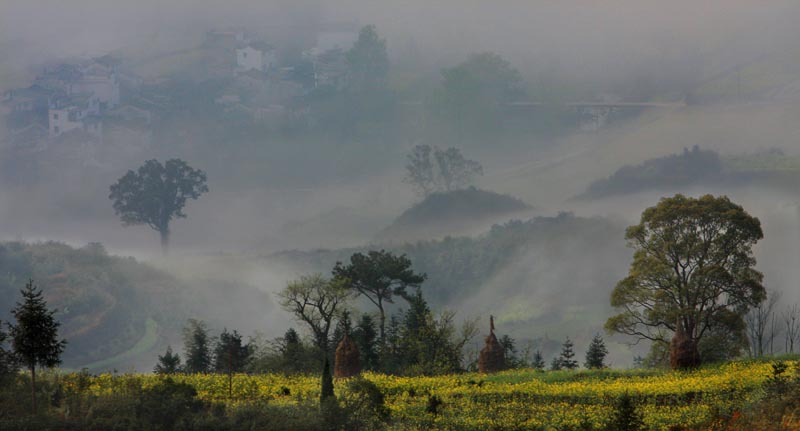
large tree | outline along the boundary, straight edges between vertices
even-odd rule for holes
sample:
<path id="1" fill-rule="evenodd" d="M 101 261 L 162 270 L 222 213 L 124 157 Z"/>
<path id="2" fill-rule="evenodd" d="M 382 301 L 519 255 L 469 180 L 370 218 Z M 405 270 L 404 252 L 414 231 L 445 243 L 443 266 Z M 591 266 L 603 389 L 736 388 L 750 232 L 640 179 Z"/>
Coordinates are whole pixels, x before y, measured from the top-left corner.
<path id="1" fill-rule="evenodd" d="M 113 202 L 113 208 L 125 225 L 146 225 L 160 233 L 162 250 L 166 253 L 169 244 L 170 222 L 177 218 L 187 218 L 183 210 L 188 199 L 196 199 L 202 194 L 208 192 L 205 173 L 201 170 L 192 168 L 185 161 L 178 159 L 167 160 L 163 165 L 154 159 L 146 161 L 136 172 L 130 170 L 114 184 L 110 186 L 110 198 Z"/>
<path id="2" fill-rule="evenodd" d="M 283 308 L 294 315 L 296 319 L 308 325 L 313 337 L 315 345 L 327 356 L 330 349 L 330 335 L 335 319 L 344 306 L 349 295 L 348 291 L 341 280 L 329 280 L 321 274 L 303 275 L 297 280 L 291 281 L 278 295 Z"/>
<path id="3" fill-rule="evenodd" d="M 629 227 L 626 232 L 626 238 L 635 250 L 628 276 L 618 283 L 611 296 L 611 304 L 620 312 L 607 321 L 606 328 L 611 331 L 650 340 L 664 345 L 670 332 L 677 332 L 689 342 L 693 356 L 699 358 L 698 343 L 709 334 L 731 326 L 731 317 L 741 320 L 748 310 L 765 300 L 765 290 L 762 284 L 763 275 L 754 268 L 756 262 L 752 252 L 753 245 L 763 237 L 759 220 L 725 197 L 703 196 L 699 198 L 686 197 L 680 194 L 670 198 L 664 198 L 655 206 L 644 210 L 639 224 Z"/>
<path id="4" fill-rule="evenodd" d="M 54 317 L 55 311 L 48 309 L 41 290 L 34 284 L 33 279 L 29 281 L 21 292 L 22 300 L 12 311 L 16 324 L 10 324 L 10 332 L 14 353 L 24 365 L 28 367 L 31 374 L 31 385 L 32 407 L 34 414 L 36 410 L 36 365 L 51 368 L 61 363 L 60 357 L 66 345 L 66 341 L 58 339 L 58 330 L 60 323 Z"/>
<path id="5" fill-rule="evenodd" d="M 471 55 L 467 60 L 456 66 L 442 70 L 443 80 L 437 102 L 441 112 L 455 124 L 460 140 L 467 131 L 475 134 L 480 132 L 489 133 L 497 127 L 497 123 L 502 117 L 502 105 L 521 99 L 524 94 L 521 76 L 505 59 L 494 53 L 485 52 Z"/>
<path id="6" fill-rule="evenodd" d="M 367 25 L 360 30 L 358 39 L 346 55 L 349 71 L 349 78 L 350 90 L 359 93 L 364 93 L 381 90 L 387 85 L 387 77 L 389 69 L 389 61 L 386 46 L 386 40 L 379 37 L 374 25 Z"/>
<path id="7" fill-rule="evenodd" d="M 424 273 L 416 274 L 411 267 L 411 262 L 405 254 L 398 256 L 384 250 L 376 251 L 372 250 L 366 254 L 356 253 L 351 256 L 350 261 L 347 265 L 337 262 L 333 270 L 334 278 L 340 280 L 357 295 L 365 297 L 377 307 L 379 312 L 379 330 L 381 346 L 385 344 L 386 303 L 394 303 L 394 296 L 400 296 L 407 300 L 411 299 L 408 287 L 419 287 L 426 278 Z"/>

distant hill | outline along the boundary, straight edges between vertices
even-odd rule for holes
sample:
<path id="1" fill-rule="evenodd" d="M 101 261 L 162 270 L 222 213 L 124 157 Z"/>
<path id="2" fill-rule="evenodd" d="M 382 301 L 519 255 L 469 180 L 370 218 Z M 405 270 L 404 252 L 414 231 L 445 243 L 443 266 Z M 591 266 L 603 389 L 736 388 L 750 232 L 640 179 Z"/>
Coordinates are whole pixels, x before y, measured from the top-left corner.
<path id="1" fill-rule="evenodd" d="M 638 165 L 625 165 L 607 178 L 595 181 L 577 198 L 601 198 L 607 196 L 653 190 L 661 190 L 678 191 L 682 188 L 691 186 L 716 184 L 757 186 L 776 188 L 796 187 L 796 181 L 800 179 L 800 157 L 787 156 L 781 150 L 771 150 L 742 155 L 722 156 L 715 151 L 703 150 L 696 146 L 692 150 L 686 149 L 681 153 L 647 160 Z"/>
<path id="2" fill-rule="evenodd" d="M 132 258 L 109 255 L 102 245 L 95 243 L 79 248 L 56 242 L 31 243 L 3 241 L 0 245 L 0 320 L 12 321 L 11 310 L 19 299 L 19 291 L 31 277 L 42 290 L 49 307 L 57 310 L 56 317 L 62 324 L 59 334 L 69 342 L 62 358 L 66 368 L 88 367 L 93 372 L 115 369 L 128 370 L 133 366 L 146 371 L 155 364 L 155 352 L 163 350 L 168 342 L 176 339 L 187 318 L 192 317 L 206 320 L 213 329 L 220 325 L 213 317 L 231 313 L 237 304 L 260 303 L 262 310 L 268 310 L 272 302 L 265 295 L 248 291 L 247 286 L 233 282 L 196 279 L 184 280 Z M 215 314 L 208 312 L 212 304 L 217 309 Z M 173 345 L 177 351 L 181 345 Z"/>
<path id="3" fill-rule="evenodd" d="M 516 220 L 493 226 L 487 233 L 472 237 L 456 237 L 412 243 L 387 245 L 383 248 L 409 256 L 415 270 L 426 273 L 428 277 L 421 289 L 433 308 L 454 310 L 462 317 L 494 315 L 502 329 L 521 339 L 558 339 L 566 335 L 588 341 L 602 326 L 611 311 L 609 300 L 612 288 L 625 274 L 629 264 L 631 252 L 626 246 L 624 238 L 624 223 L 600 217 L 576 217 L 568 212 L 552 217 L 538 217 L 525 221 Z M 298 273 L 319 271 L 328 275 L 336 261 L 346 262 L 353 253 L 382 248 L 381 244 L 363 247 L 332 250 L 286 251 L 272 255 L 267 259 L 270 263 L 289 265 Z M 407 306 L 404 301 L 396 301 L 399 307 Z M 366 304 L 364 310 L 371 310 Z"/>
<path id="4" fill-rule="evenodd" d="M 447 236 L 470 234 L 485 230 L 494 223 L 506 221 L 513 216 L 531 209 L 525 202 L 511 196 L 473 188 L 468 189 L 435 193 L 428 196 L 422 201 L 403 212 L 392 224 L 377 235 L 376 240 L 380 242 L 402 242 L 440 238 Z"/>

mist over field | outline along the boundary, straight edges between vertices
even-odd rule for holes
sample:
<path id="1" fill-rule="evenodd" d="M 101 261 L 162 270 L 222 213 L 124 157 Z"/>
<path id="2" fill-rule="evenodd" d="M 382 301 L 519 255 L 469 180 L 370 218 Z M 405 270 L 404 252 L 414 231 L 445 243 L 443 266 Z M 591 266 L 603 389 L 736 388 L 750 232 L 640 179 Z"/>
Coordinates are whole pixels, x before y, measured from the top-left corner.
<path id="1" fill-rule="evenodd" d="M 29 243 L 32 269 L 56 306 L 84 304 L 89 320 L 62 313 L 79 345 L 92 347 L 91 336 L 114 314 L 120 345 L 88 355 L 67 351 L 66 367 L 148 371 L 169 343 L 178 351 L 185 318 L 204 319 L 216 334 L 225 328 L 275 339 L 297 324 L 275 296 L 289 281 L 312 271 L 330 275 L 333 265 L 356 252 L 384 249 L 407 254 L 415 268 L 429 276 L 421 289 L 434 311 L 455 310 L 456 320 L 479 319 L 480 332 L 470 345 L 477 352 L 493 315 L 499 331 L 553 356 L 564 337 L 572 337 L 581 352 L 613 312 L 609 299 L 616 282 L 626 276 L 633 255 L 624 238 L 625 228 L 638 222 L 641 212 L 669 195 L 726 195 L 760 220 L 765 234 L 754 250 L 768 291 L 782 291 L 781 306 L 800 302 L 800 50 L 800 4 L 794 1 L 506 1 L 235 1 L 145 0 L 135 2 L 6 0 L 0 4 L 0 86 L 4 119 L 0 128 L 0 240 Z M 163 256 L 158 232 L 145 225 L 123 226 L 109 199 L 109 186 L 147 160 L 180 158 L 207 175 L 208 192 L 186 204 L 186 218 L 171 221 L 169 253 Z M 86 119 L 72 131 L 53 130 L 54 91 L 39 108 L 26 106 L 19 90 L 41 84 L 48 69 L 104 56 L 112 57 L 120 96 L 89 116 L 103 123 L 101 134 L 90 134 Z M 482 171 L 453 189 L 474 191 L 456 199 L 438 201 L 416 191 L 406 179 L 408 157 L 417 145 L 458 149 L 465 158 L 479 163 Z M 379 85 L 355 92 L 347 83 L 356 73 L 340 70 L 361 29 L 370 24 L 385 42 L 389 68 Z M 79 249 L 100 242 L 108 255 L 126 257 L 87 271 L 93 288 L 75 293 L 85 265 L 68 252 L 34 248 L 52 240 Z M 649 346 L 628 347 L 629 338 L 609 335 L 610 364 L 627 366 Z M 250 70 L 236 51 L 256 42 L 270 44 L 271 65 Z M 0 319 L 7 321 L 20 281 L 3 280 Z M 478 90 L 479 79 L 448 83 L 447 77 L 467 70 L 491 82 Z M 470 63 L 475 53 L 495 53 L 503 65 Z M 324 49 L 340 42 L 338 62 L 326 63 Z M 357 314 L 375 311 L 362 299 L 352 303 Z M 695 162 L 706 151 L 714 164 Z M 399 298 L 390 310 L 409 308 Z M 166 303 L 152 299 L 169 291 Z M 159 328 L 148 332 L 150 318 Z"/>

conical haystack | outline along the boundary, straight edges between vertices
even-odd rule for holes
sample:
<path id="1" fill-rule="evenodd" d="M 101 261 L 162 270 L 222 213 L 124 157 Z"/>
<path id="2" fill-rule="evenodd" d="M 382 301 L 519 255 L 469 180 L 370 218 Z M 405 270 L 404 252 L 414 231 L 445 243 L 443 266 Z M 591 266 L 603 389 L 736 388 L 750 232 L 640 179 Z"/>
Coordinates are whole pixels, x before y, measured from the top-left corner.
<path id="1" fill-rule="evenodd" d="M 682 324 L 679 319 L 676 325 L 676 331 L 670 343 L 670 365 L 673 370 L 691 368 L 696 367 L 700 365 L 700 357 L 697 345 L 685 332 Z"/>
<path id="2" fill-rule="evenodd" d="M 490 333 L 485 340 L 485 346 L 480 352 L 478 363 L 479 372 L 484 373 L 493 373 L 505 369 L 505 359 L 504 350 L 502 346 L 498 341 L 494 333 L 494 329 L 493 316 L 490 316 Z"/>
<path id="3" fill-rule="evenodd" d="M 352 341 L 346 333 L 338 345 L 335 352 L 335 358 L 334 377 L 339 378 L 343 378 L 355 376 L 359 374 L 361 370 L 360 364 L 359 353 L 357 346 L 353 340 Z"/>

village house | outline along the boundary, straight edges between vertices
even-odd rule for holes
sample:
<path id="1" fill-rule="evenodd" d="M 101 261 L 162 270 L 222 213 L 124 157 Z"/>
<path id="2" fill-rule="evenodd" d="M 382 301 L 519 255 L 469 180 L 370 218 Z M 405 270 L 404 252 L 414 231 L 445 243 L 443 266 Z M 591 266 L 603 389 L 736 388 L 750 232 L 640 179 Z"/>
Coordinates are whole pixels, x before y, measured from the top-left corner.
<path id="1" fill-rule="evenodd" d="M 239 72 L 244 72 L 254 70 L 264 72 L 277 67 L 277 59 L 276 50 L 271 45 L 261 42 L 253 42 L 236 49 L 237 67 Z"/>
<path id="2" fill-rule="evenodd" d="M 89 93 L 59 97 L 51 101 L 48 112 L 49 137 L 54 138 L 64 133 L 78 129 L 83 130 L 93 135 L 102 136 L 102 124 L 100 120 L 100 102 L 98 98 Z"/>

